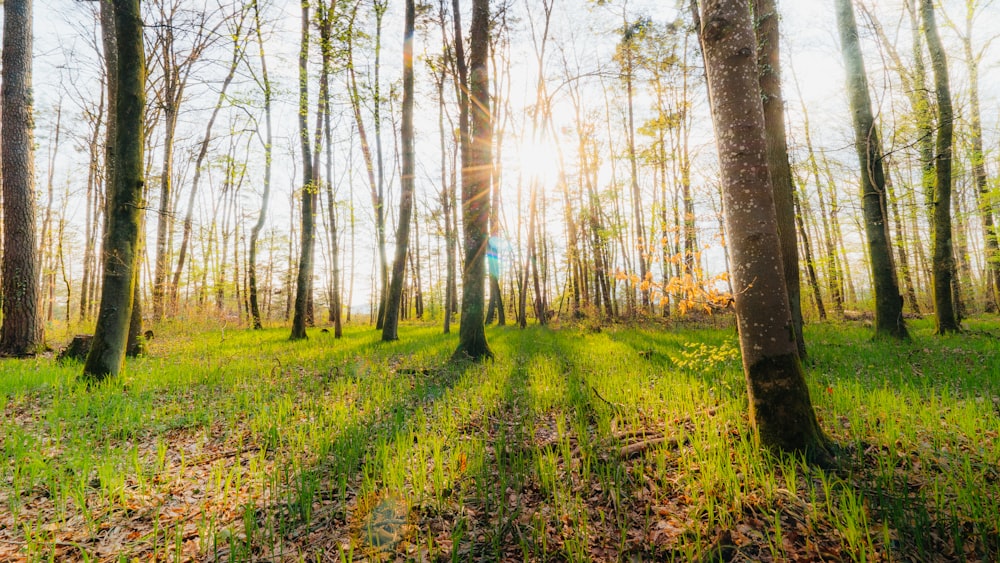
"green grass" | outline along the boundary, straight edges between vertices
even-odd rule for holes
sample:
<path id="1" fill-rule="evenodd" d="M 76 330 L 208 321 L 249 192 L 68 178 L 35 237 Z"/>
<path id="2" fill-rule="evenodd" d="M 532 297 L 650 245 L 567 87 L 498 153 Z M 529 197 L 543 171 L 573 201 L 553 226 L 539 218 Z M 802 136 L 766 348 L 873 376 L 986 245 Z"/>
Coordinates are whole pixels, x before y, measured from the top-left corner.
<path id="1" fill-rule="evenodd" d="M 341 341 L 314 330 L 309 341 L 289 343 L 286 328 L 253 332 L 230 327 L 185 335 L 179 327 L 160 328 L 147 357 L 129 361 L 125 378 L 89 390 L 77 380 L 80 365 L 56 365 L 51 358 L 0 361 L 0 559 L 159 560 L 492 560 L 693 560 L 723 548 L 739 560 L 832 559 L 836 560 L 993 559 L 1000 557 L 1000 402 L 997 321 L 976 320 L 967 334 L 937 338 L 926 320 L 912 323 L 913 343 L 872 342 L 868 330 L 854 325 L 808 326 L 808 378 L 822 427 L 839 444 L 841 468 L 828 471 L 761 452 L 747 419 L 747 399 L 732 329 L 606 327 L 600 332 L 571 328 L 488 329 L 497 361 L 478 366 L 447 363 L 456 342 L 436 327 L 402 326 L 401 341 L 384 345 L 368 327 L 350 327 Z"/>

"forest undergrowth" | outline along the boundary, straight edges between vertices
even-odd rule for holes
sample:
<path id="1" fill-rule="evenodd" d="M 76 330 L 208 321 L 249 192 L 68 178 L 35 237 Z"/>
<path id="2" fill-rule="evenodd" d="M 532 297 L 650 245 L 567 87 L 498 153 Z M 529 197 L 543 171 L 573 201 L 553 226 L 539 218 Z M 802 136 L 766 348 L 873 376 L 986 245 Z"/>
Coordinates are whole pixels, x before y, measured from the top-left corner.
<path id="1" fill-rule="evenodd" d="M 78 381 L 80 364 L 56 364 L 54 356 L 0 361 L 0 561 L 41 561 L 821 561 L 998 560 L 1000 552 L 1000 320 L 971 319 L 961 335 L 935 337 L 930 320 L 912 321 L 912 343 L 871 341 L 870 330 L 856 323 L 809 325 L 807 376 L 822 427 L 837 446 L 839 467 L 823 469 L 761 451 L 748 424 L 748 408 L 736 337 L 731 328 L 698 328 L 685 325 L 487 329 L 496 360 L 482 365 L 449 363 L 455 336 L 441 336 L 439 327 L 403 325 L 398 343 L 383 344 L 369 327 L 350 327 L 341 341 L 314 329 L 308 341 L 288 342 L 286 330 L 207 329 L 193 334 L 163 326 L 145 357 L 129 361 L 125 378 L 89 389 Z"/>

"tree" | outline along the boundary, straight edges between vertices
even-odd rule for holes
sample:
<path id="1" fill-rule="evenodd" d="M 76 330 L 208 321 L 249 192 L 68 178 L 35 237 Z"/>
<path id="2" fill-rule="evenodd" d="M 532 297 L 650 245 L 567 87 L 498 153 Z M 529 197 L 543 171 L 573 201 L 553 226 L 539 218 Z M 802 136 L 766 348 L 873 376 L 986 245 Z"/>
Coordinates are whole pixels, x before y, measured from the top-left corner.
<path id="1" fill-rule="evenodd" d="M 492 358 L 493 354 L 488 345 L 485 333 L 485 297 L 484 293 L 485 263 L 489 233 L 492 124 L 490 111 L 488 66 L 489 0 L 473 0 L 470 40 L 469 75 L 468 87 L 469 99 L 467 112 L 471 113 L 471 127 L 468 133 L 462 135 L 462 206 L 464 245 L 463 285 L 459 344 L 454 356 L 458 358 L 468 357 L 474 360 Z M 458 1 L 454 0 L 456 57 L 461 65 L 463 54 Z"/>
<path id="2" fill-rule="evenodd" d="M 788 293 L 789 304 L 798 353 L 801 359 L 806 358 L 806 348 L 803 334 L 798 245 L 795 227 L 794 189 L 788 155 L 783 101 L 780 76 L 779 35 L 779 19 L 774 0 L 752 0 L 758 51 L 759 80 L 762 96 L 769 167 L 777 217 L 784 277 Z"/>
<path id="3" fill-rule="evenodd" d="M 155 27 L 160 55 L 152 60 L 159 62 L 162 72 L 162 86 L 155 90 L 156 101 L 162 108 L 164 123 L 164 132 L 159 210 L 157 229 L 154 278 L 152 288 L 153 319 L 158 321 L 163 318 L 170 258 L 168 253 L 174 219 L 174 195 L 173 191 L 174 161 L 174 147 L 181 105 L 193 67 L 208 46 L 218 35 L 206 25 L 204 12 L 197 15 L 200 20 L 194 27 L 195 33 L 190 50 L 185 56 L 178 48 L 176 30 L 179 26 L 180 0 L 158 0 L 158 10 L 163 22 Z M 238 29 L 233 36 L 238 43 L 239 33 Z"/>
<path id="4" fill-rule="evenodd" d="M 104 271 L 100 306 L 92 346 L 84 367 L 84 379 L 99 381 L 109 376 L 117 376 L 123 368 L 127 336 L 133 304 L 135 275 L 139 257 L 137 251 L 144 180 L 143 159 L 144 148 L 145 58 L 139 0 L 113 0 L 118 67 L 114 117 L 116 121 L 114 147 L 115 183 L 109 193 L 108 220 L 102 259 Z"/>
<path id="5" fill-rule="evenodd" d="M 20 357 L 34 355 L 43 342 L 42 328 L 38 316 L 38 260 L 36 254 L 34 174 L 33 106 L 32 93 L 32 0 L 10 0 L 4 4 L 4 25 L 2 67 L 2 121 L 0 135 L 2 139 L 3 193 L 3 254 L 2 269 L 3 321 L 0 330 L 0 355 Z"/>
<path id="6" fill-rule="evenodd" d="M 983 226 L 986 260 L 986 299 L 985 308 L 987 312 L 996 312 L 1000 306 L 1000 247 L 998 243 L 992 202 L 994 198 L 990 193 L 983 144 L 983 133 L 979 87 L 979 68 L 989 42 L 977 51 L 973 51 L 972 36 L 973 23 L 980 8 L 986 8 L 977 0 L 966 0 L 965 30 L 961 30 L 951 21 L 947 20 L 950 27 L 954 30 L 961 40 L 969 81 L 969 131 L 971 147 L 970 155 L 973 177 L 976 186 L 975 195 Z M 946 18 L 948 14 L 941 12 Z"/>
<path id="7" fill-rule="evenodd" d="M 261 205 L 257 220 L 252 228 L 248 245 L 248 285 L 249 299 L 252 327 L 257 330 L 262 328 L 260 308 L 258 297 L 257 257 L 257 247 L 260 233 L 264 226 L 270 196 L 273 146 L 272 145 L 272 115 L 271 102 L 273 93 L 270 79 L 267 68 L 267 62 L 264 49 L 264 40 L 261 30 L 260 8 L 258 0 L 253 0 L 252 7 L 254 15 L 254 28 L 258 46 L 258 54 L 261 66 L 260 76 L 258 81 L 262 90 L 265 122 L 263 143 L 264 147 L 264 166 L 263 189 L 261 199 Z"/>
<path id="8" fill-rule="evenodd" d="M 185 267 L 193 224 L 193 216 L 205 159 L 208 154 L 209 147 L 213 138 L 213 127 L 219 113 L 228 99 L 227 91 L 232 82 L 240 62 L 243 58 L 242 29 L 247 12 L 244 10 L 239 13 L 227 35 L 233 39 L 233 52 L 227 75 L 223 80 L 214 108 L 206 124 L 204 134 L 194 164 L 194 173 L 188 198 L 186 214 L 182 226 L 181 243 L 179 248 L 177 262 L 170 285 L 170 302 L 176 308 L 181 277 Z M 269 112 L 270 90 L 265 67 L 263 72 L 265 84 L 265 113 Z M 265 147 L 266 167 L 270 162 L 269 148 Z M 265 184 L 268 184 L 269 168 L 265 172 Z M 154 306 L 156 293 L 154 276 Z M 165 257 L 164 264 L 169 261 Z M 157 265 L 161 264 L 158 257 Z M 255 15 L 257 9 L 255 4 Z"/>
<path id="9" fill-rule="evenodd" d="M 881 142 L 874 121 L 866 74 L 860 48 L 856 23 L 851 0 L 835 0 L 836 12 L 842 52 L 847 74 L 847 88 L 855 135 L 855 146 L 861 166 L 862 209 L 871 265 L 875 297 L 875 336 L 889 336 L 906 339 L 908 335 L 902 313 L 903 300 L 899 291 L 890 242 L 885 191 L 885 176 L 882 158 Z"/>
<path id="10" fill-rule="evenodd" d="M 630 168 L 630 185 L 632 198 L 634 229 L 638 251 L 639 275 L 643 310 L 648 312 L 651 305 L 647 279 L 648 266 L 646 256 L 648 252 L 643 217 L 641 192 L 638 179 L 638 167 L 635 140 L 634 107 L 635 44 L 645 31 L 650 22 L 644 18 L 629 23 L 623 6 L 623 16 L 622 39 L 618 46 L 618 58 L 626 88 L 628 153 Z"/>
<path id="11" fill-rule="evenodd" d="M 294 313 L 290 340 L 306 339 L 307 308 L 310 293 L 313 262 L 314 232 L 314 205 L 315 197 L 314 174 L 308 126 L 308 76 L 307 67 L 309 48 L 309 29 L 310 21 L 308 0 L 302 0 L 301 5 L 302 14 L 301 35 L 301 43 L 299 57 L 299 133 L 302 153 L 303 173 L 301 199 L 301 241 L 294 306 Z"/>
<path id="12" fill-rule="evenodd" d="M 400 303 L 402 296 L 413 203 L 415 166 L 414 161 L 413 100 L 414 81 L 413 74 L 413 37 L 415 25 L 415 9 L 414 0 L 406 0 L 403 53 L 403 80 L 402 119 L 400 135 L 402 147 L 401 161 L 402 165 L 400 207 L 396 237 L 396 246 L 382 331 L 382 341 L 398 340 L 398 327 Z"/>
<path id="13" fill-rule="evenodd" d="M 724 191 L 728 241 L 732 258 L 732 276 L 743 364 L 748 386 L 751 416 L 764 446 L 781 451 L 801 451 L 821 460 L 827 457 L 825 438 L 817 422 L 796 348 L 784 278 L 773 274 L 782 270 L 776 216 L 769 172 L 753 32 L 748 4 L 739 0 L 702 1 L 697 25 L 704 55 L 710 102 Z"/>
<path id="14" fill-rule="evenodd" d="M 956 315 L 953 296 L 953 283 L 955 267 L 952 243 L 951 211 L 953 132 L 953 113 L 946 56 L 937 31 L 932 0 L 921 0 L 921 9 L 926 39 L 934 76 L 936 98 L 938 107 L 938 129 L 935 147 L 935 185 L 933 205 L 933 233 L 932 282 L 935 311 L 936 333 L 941 334 L 960 331 L 960 327 Z"/>

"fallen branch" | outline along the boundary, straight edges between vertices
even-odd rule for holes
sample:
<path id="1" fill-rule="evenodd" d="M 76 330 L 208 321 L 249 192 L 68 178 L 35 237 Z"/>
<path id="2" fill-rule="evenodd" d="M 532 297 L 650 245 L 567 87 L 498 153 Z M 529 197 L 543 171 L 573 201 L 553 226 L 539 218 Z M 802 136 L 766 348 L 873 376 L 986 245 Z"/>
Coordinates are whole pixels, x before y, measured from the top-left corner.
<path id="1" fill-rule="evenodd" d="M 624 446 L 620 449 L 621 456 L 627 459 L 637 457 L 650 448 L 658 445 L 665 444 L 670 448 L 674 448 L 678 447 L 678 441 L 672 438 L 668 440 L 662 436 Z"/>
<path id="2" fill-rule="evenodd" d="M 600 399 L 603 402 L 617 414 L 621 414 L 625 410 L 623 406 L 612 402 L 608 400 L 600 394 L 596 387 L 591 385 L 590 388 L 596 397 Z"/>

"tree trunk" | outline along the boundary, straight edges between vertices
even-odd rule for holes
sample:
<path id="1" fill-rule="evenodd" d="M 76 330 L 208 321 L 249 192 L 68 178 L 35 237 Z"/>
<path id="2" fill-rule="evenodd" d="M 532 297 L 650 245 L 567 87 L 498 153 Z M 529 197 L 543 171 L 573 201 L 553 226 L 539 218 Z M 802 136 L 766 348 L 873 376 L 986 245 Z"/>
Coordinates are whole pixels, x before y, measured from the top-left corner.
<path id="1" fill-rule="evenodd" d="M 907 301 L 914 313 L 920 314 L 920 309 L 912 279 L 912 273 L 904 235 L 904 226 L 900 212 L 898 202 L 889 170 L 886 170 L 885 183 L 887 200 L 890 206 L 894 223 L 896 228 L 896 239 L 895 243 Z"/>
<path id="2" fill-rule="evenodd" d="M 809 282 L 813 295 L 814 301 L 820 320 L 826 320 L 826 311 L 822 297 L 809 237 L 803 217 L 805 210 L 801 204 L 797 191 L 793 191 L 793 204 L 795 208 L 795 219 L 798 230 L 798 235 L 804 254 Z"/>
<path id="3" fill-rule="evenodd" d="M 265 130 L 264 149 L 264 166 L 263 189 L 261 199 L 261 205 L 258 215 L 257 220 L 251 230 L 248 252 L 248 268 L 249 298 L 252 328 L 261 330 L 262 326 L 258 295 L 257 272 L 257 245 L 261 231 L 264 227 L 270 194 L 272 165 L 272 125 L 271 104 L 272 92 L 264 49 L 264 39 L 261 32 L 260 8 L 257 0 L 253 0 L 254 20 L 255 28 L 258 44 L 258 54 L 261 64 L 261 83 L 264 99 Z"/>
<path id="4" fill-rule="evenodd" d="M 762 95 L 768 158 L 777 217 L 784 277 L 787 289 L 793 329 L 800 358 L 806 359 L 806 348 L 802 330 L 803 326 L 799 272 L 798 242 L 795 229 L 794 190 L 789 162 L 785 127 L 784 104 L 781 90 L 779 44 L 779 18 L 774 0 L 752 0 L 758 50 L 758 63 L 759 81 Z"/>
<path id="5" fill-rule="evenodd" d="M 440 195 L 445 234 L 446 272 L 444 283 L 445 287 L 443 309 L 443 334 L 450 334 L 452 312 L 451 308 L 453 285 L 453 280 L 455 269 L 455 258 L 454 247 L 452 243 L 454 236 L 451 220 L 450 193 L 450 182 L 447 170 L 446 131 L 444 122 L 445 110 L 444 87 L 446 68 L 442 63 L 440 70 L 436 75 L 438 100 L 438 118 L 440 161 L 440 178 L 441 184 Z M 442 40 L 445 41 L 444 10 L 442 5 L 440 14 L 441 20 Z"/>
<path id="6" fill-rule="evenodd" d="M 313 265 L 314 227 L 314 175 L 308 125 L 308 77 L 307 66 L 309 46 L 309 0 L 302 0 L 301 6 L 302 12 L 301 43 L 299 61 L 299 130 L 303 167 L 303 176 L 301 198 L 301 239 L 292 327 L 290 340 L 307 339 L 306 329 L 309 297 Z"/>
<path id="7" fill-rule="evenodd" d="M 49 152 L 46 188 L 47 199 L 46 204 L 37 254 L 40 273 L 39 284 L 39 306 L 38 311 L 43 312 L 46 320 L 51 323 L 54 319 L 56 260 L 55 256 L 53 226 L 54 182 L 55 163 L 57 159 L 61 136 L 61 113 L 62 107 L 60 102 L 56 109 L 56 120 Z"/>
<path id="8" fill-rule="evenodd" d="M 227 90 L 233 79 L 242 56 L 242 51 L 238 39 L 234 39 L 234 50 L 228 73 L 223 82 L 213 111 L 207 123 L 194 166 L 194 174 L 187 204 L 187 209 L 182 228 L 181 244 L 178 253 L 178 260 L 170 286 L 170 298 L 172 306 L 176 308 L 178 301 L 178 294 L 182 273 L 184 269 L 193 223 L 193 215 L 200 182 L 202 167 L 207 154 L 212 137 L 214 123 L 227 98 Z M 265 95 L 265 110 L 269 120 L 270 104 L 270 90 L 265 67 L 264 71 L 264 80 L 267 84 Z M 265 148 L 265 172 L 269 171 L 270 162 L 270 140 Z M 269 176 L 265 175 L 265 192 L 269 183 Z M 237 28 L 236 38 L 240 33 Z"/>
<path id="9" fill-rule="evenodd" d="M 414 145 L 413 110 L 414 103 L 413 96 L 414 85 L 413 68 L 413 38 L 415 23 L 415 9 L 414 0 L 405 0 L 405 14 L 403 56 L 403 80 L 401 138 L 402 150 L 402 161 L 400 207 L 396 235 L 396 246 L 382 332 L 382 341 L 398 340 L 398 326 L 409 240 L 410 225 L 412 218 L 415 164 Z"/>
<path id="10" fill-rule="evenodd" d="M 489 93 L 488 61 L 489 41 L 489 0 L 473 0 L 470 42 L 470 74 L 468 83 L 471 129 L 467 135 L 463 135 L 462 144 L 467 148 L 462 151 L 462 204 L 464 247 L 463 290 L 459 342 L 453 357 L 461 359 L 466 357 L 476 361 L 494 356 L 486 341 L 484 322 L 485 318 L 484 286 L 485 282 L 485 256 L 488 244 L 490 205 L 490 173 L 492 134 Z M 455 9 L 457 60 L 462 60 L 459 12 Z"/>
<path id="11" fill-rule="evenodd" d="M 784 279 L 773 274 L 781 268 L 777 222 L 768 170 L 764 123 L 755 56 L 755 42 L 748 5 L 740 0 L 719 0 L 703 3 L 699 26 L 724 190 L 729 239 L 732 252 L 735 299 L 744 369 L 747 378 L 751 415 L 764 446 L 781 451 L 799 451 L 821 459 L 827 456 L 825 440 L 812 407 L 802 368 L 797 355 Z"/>
<path id="12" fill-rule="evenodd" d="M 988 184 L 983 145 L 983 137 L 981 111 L 979 95 L 979 63 L 982 55 L 977 56 L 973 53 L 971 36 L 975 13 L 975 2 L 967 2 L 966 32 L 961 36 L 969 78 L 969 110 L 972 171 L 975 184 L 976 203 L 982 221 L 985 246 L 986 276 L 986 312 L 997 312 L 1000 307 L 1000 248 L 998 244 L 993 207 L 993 201 Z"/>
<path id="13" fill-rule="evenodd" d="M 952 190 L 953 114 L 946 57 L 937 31 L 932 0 L 921 0 L 921 9 L 927 43 L 933 70 L 938 111 L 938 130 L 935 149 L 935 165 L 936 169 L 933 217 L 933 290 L 935 309 L 936 333 L 941 334 L 960 331 L 960 327 L 956 315 L 952 290 L 952 282 L 955 275 L 955 265 L 952 244 L 951 203 Z"/>
<path id="14" fill-rule="evenodd" d="M 334 338 L 341 338 L 343 334 L 340 260 L 339 251 L 339 240 L 336 208 L 332 184 L 333 180 L 333 140 L 330 113 L 329 78 L 333 47 L 331 43 L 331 29 L 336 0 L 331 0 L 326 12 L 327 19 L 322 29 L 324 36 L 322 40 L 324 69 L 322 79 L 324 83 L 323 115 L 326 144 L 326 165 L 327 177 L 325 185 L 327 194 L 331 255 L 331 301 L 330 305 L 331 319 L 334 324 Z"/>
<path id="15" fill-rule="evenodd" d="M 134 299 L 135 270 L 138 264 L 137 249 L 144 180 L 143 161 L 143 142 L 145 95 L 145 65 L 142 24 L 138 0 L 113 0 L 118 57 L 117 94 L 114 103 L 116 124 L 114 185 L 108 207 L 108 225 L 103 254 L 104 271 L 100 305 L 93 343 L 84 367 L 83 378 L 90 380 L 101 380 L 108 376 L 117 376 L 123 369 L 127 336 Z"/>
<path id="16" fill-rule="evenodd" d="M 635 143 L 633 76 L 634 59 L 632 41 L 636 39 L 635 34 L 640 32 L 638 22 L 634 23 L 624 21 L 623 36 L 621 47 L 624 59 L 622 71 L 626 80 L 628 154 L 630 167 L 630 183 L 632 199 L 634 225 L 633 229 L 636 237 L 636 245 L 638 252 L 639 274 L 639 282 L 643 311 L 648 312 L 650 308 L 650 292 L 646 283 L 648 268 L 646 256 L 648 251 L 642 212 L 641 193 L 638 180 L 638 159 Z"/>
<path id="17" fill-rule="evenodd" d="M 32 94 L 32 0 L 9 0 L 5 3 L 2 63 L 2 127 L 3 207 L 3 247 L 2 270 L 3 320 L 0 329 L 0 355 L 19 357 L 34 355 L 43 344 L 42 326 L 38 316 L 38 262 L 36 254 L 33 117 Z"/>
<path id="18" fill-rule="evenodd" d="M 847 87 L 855 134 L 855 144 L 861 167 L 862 207 L 865 231 L 870 256 L 875 300 L 875 336 L 888 336 L 904 339 L 909 337 L 902 314 L 903 299 L 900 295 L 890 243 L 888 219 L 886 209 L 885 180 L 880 139 L 873 118 L 867 80 L 863 62 L 851 0 L 836 0 L 837 20 L 848 83 Z"/>

